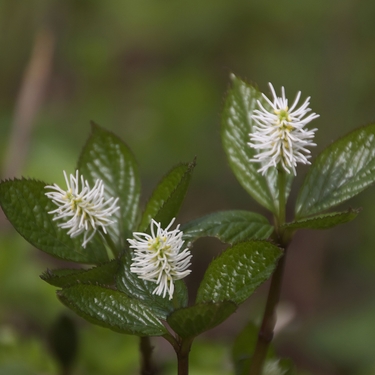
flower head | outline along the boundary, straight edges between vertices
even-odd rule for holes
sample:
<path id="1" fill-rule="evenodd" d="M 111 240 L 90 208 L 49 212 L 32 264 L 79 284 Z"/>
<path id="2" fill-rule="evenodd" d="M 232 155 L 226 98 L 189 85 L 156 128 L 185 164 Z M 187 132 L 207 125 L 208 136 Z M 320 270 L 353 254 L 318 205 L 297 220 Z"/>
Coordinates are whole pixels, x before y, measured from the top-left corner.
<path id="1" fill-rule="evenodd" d="M 77 169 L 75 176 L 71 174 L 69 180 L 64 170 L 65 179 L 67 186 L 67 191 L 63 190 L 56 184 L 44 187 L 55 191 L 45 193 L 47 197 L 51 199 L 58 208 L 48 213 L 55 214 L 54 220 L 65 219 L 65 222 L 57 224 L 59 227 L 69 229 L 68 234 L 72 238 L 84 233 L 84 240 L 82 244 L 83 248 L 90 241 L 98 229 L 102 228 L 103 232 L 107 234 L 106 227 L 114 222 L 108 218 L 120 208 L 117 205 L 118 198 L 109 198 L 106 202 L 104 199 L 104 185 L 102 180 L 97 179 L 93 188 L 91 189 L 88 183 L 81 174 L 81 188 L 79 181 L 79 173 Z"/>
<path id="2" fill-rule="evenodd" d="M 253 127 L 253 132 L 249 134 L 250 140 L 249 145 L 260 152 L 250 161 L 261 162 L 262 166 L 258 171 L 265 174 L 269 167 L 275 167 L 280 163 L 284 170 L 288 172 L 292 171 L 296 176 L 296 167 L 297 163 L 309 164 L 310 152 L 305 146 L 317 146 L 312 141 L 316 129 L 309 130 L 305 129 L 305 125 L 320 115 L 312 113 L 307 116 L 305 115 L 312 110 L 309 107 L 310 96 L 297 110 L 296 108 L 302 92 L 298 92 L 297 96 L 292 106 L 288 108 L 288 99 L 286 99 L 284 87 L 282 87 L 282 97 L 277 97 L 274 89 L 271 83 L 269 84 L 273 97 L 273 102 L 263 94 L 262 95 L 271 108 L 269 110 L 264 107 L 259 100 L 257 102 L 259 109 L 253 110 L 252 119 L 257 123 Z"/>
<path id="3" fill-rule="evenodd" d="M 179 225 L 173 230 L 169 230 L 175 219 L 172 220 L 165 230 L 161 228 L 161 223 L 151 220 L 151 234 L 141 233 L 137 232 L 133 233 L 134 239 L 128 239 L 130 246 L 134 251 L 133 262 L 130 269 L 133 273 L 137 274 L 139 278 L 156 283 L 158 286 L 154 289 L 153 294 L 161 295 L 165 297 L 168 292 L 170 300 L 172 299 L 174 290 L 174 281 L 181 279 L 189 275 L 191 271 L 186 269 L 191 265 L 190 260 L 192 256 L 188 248 L 181 250 L 184 244 L 182 238 L 183 232 L 179 229 Z"/>

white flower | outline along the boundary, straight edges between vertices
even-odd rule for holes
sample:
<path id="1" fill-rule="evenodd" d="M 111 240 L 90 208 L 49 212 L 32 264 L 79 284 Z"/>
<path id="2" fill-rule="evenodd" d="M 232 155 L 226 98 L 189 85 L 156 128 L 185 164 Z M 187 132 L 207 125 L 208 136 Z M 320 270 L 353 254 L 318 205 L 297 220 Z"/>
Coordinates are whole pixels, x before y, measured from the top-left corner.
<path id="1" fill-rule="evenodd" d="M 81 188 L 79 182 L 79 173 L 77 169 L 75 177 L 71 173 L 69 181 L 64 170 L 65 179 L 67 186 L 67 191 L 63 190 L 56 183 L 52 186 L 45 186 L 45 188 L 54 190 L 56 191 L 44 193 L 59 207 L 48 213 L 56 215 L 52 220 L 69 219 L 63 223 L 58 224 L 59 227 L 69 229 L 68 234 L 72 238 L 84 233 L 83 248 L 89 242 L 100 227 L 107 234 L 106 227 L 114 222 L 108 218 L 120 208 L 116 206 L 118 199 L 110 198 L 106 201 L 104 199 L 104 185 L 102 180 L 97 179 L 93 188 L 91 190 L 88 182 L 84 180 L 84 178 L 81 174 Z"/>
<path id="2" fill-rule="evenodd" d="M 158 223 L 152 219 L 151 224 L 151 235 L 137 232 L 133 233 L 134 239 L 128 239 L 130 246 L 134 251 L 133 262 L 130 269 L 133 273 L 137 274 L 139 278 L 159 284 L 152 293 L 165 297 L 168 292 L 170 300 L 172 299 L 174 291 L 174 281 L 181 279 L 189 275 L 191 271 L 186 269 L 191 265 L 190 260 L 192 256 L 188 248 L 181 250 L 184 244 L 182 238 L 183 232 L 179 229 L 179 225 L 173 230 L 169 230 L 175 219 L 173 219 L 165 229 L 161 229 L 161 223 Z"/>
<path id="3" fill-rule="evenodd" d="M 320 116 L 314 113 L 305 116 L 310 110 L 309 106 L 310 96 L 297 110 L 296 108 L 302 92 L 298 92 L 297 96 L 292 106 L 288 108 L 288 99 L 286 99 L 284 87 L 282 87 L 282 97 L 277 97 L 274 89 L 271 83 L 269 83 L 273 97 L 273 103 L 263 94 L 264 98 L 270 106 L 269 110 L 264 107 L 258 99 L 257 103 L 259 108 L 253 111 L 252 119 L 257 123 L 253 127 L 253 132 L 249 134 L 250 140 L 249 145 L 260 152 L 250 161 L 261 162 L 262 166 L 258 171 L 265 174 L 269 167 L 276 167 L 279 163 L 289 173 L 292 171 L 296 176 L 296 169 L 297 163 L 310 164 L 308 160 L 310 152 L 305 146 L 317 146 L 312 141 L 314 133 L 317 129 L 308 130 L 304 128 L 307 123 Z"/>

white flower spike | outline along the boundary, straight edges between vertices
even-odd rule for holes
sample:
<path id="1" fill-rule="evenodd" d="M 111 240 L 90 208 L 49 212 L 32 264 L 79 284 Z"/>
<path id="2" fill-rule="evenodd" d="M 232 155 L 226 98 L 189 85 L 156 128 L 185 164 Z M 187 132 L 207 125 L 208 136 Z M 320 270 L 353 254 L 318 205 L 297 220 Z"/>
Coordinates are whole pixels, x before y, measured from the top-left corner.
<path id="1" fill-rule="evenodd" d="M 88 183 L 81 174 L 81 189 L 80 186 L 78 169 L 75 176 L 72 173 L 69 180 L 64 170 L 65 179 L 67 186 L 67 191 L 63 190 L 56 183 L 52 186 L 45 186 L 46 189 L 51 189 L 55 191 L 44 193 L 59 207 L 48 213 L 56 215 L 52 220 L 69 219 L 63 223 L 58 224 L 58 226 L 65 229 L 69 229 L 68 234 L 72 238 L 84 233 L 84 239 L 82 245 L 85 249 L 87 243 L 92 239 L 99 227 L 107 234 L 106 227 L 114 222 L 108 218 L 120 208 L 117 206 L 118 198 L 109 198 L 106 202 L 104 199 L 104 185 L 102 180 L 97 179 L 93 188 L 91 189 Z"/>
<path id="2" fill-rule="evenodd" d="M 151 224 L 151 235 L 145 233 L 133 232 L 133 239 L 128 239 L 131 248 L 134 249 L 133 262 L 130 269 L 133 273 L 137 274 L 139 278 L 156 283 L 158 286 L 154 289 L 153 294 L 162 295 L 164 299 L 166 294 L 169 293 L 169 299 L 172 299 L 174 291 L 174 281 L 181 279 L 190 274 L 191 270 L 186 269 L 191 265 L 190 260 L 192 256 L 188 248 L 181 250 L 184 244 L 182 239 L 183 233 L 179 228 L 179 224 L 174 230 L 169 230 L 175 219 L 173 219 L 165 229 L 161 229 L 161 223 L 158 223 L 152 219 Z"/>
<path id="3" fill-rule="evenodd" d="M 304 128 L 307 123 L 320 116 L 318 114 L 312 113 L 307 116 L 305 115 L 312 110 L 309 107 L 310 96 L 297 110 L 296 108 L 302 92 L 298 92 L 297 96 L 292 106 L 288 108 L 288 99 L 286 99 L 284 87 L 282 87 L 282 97 L 277 97 L 276 93 L 271 83 L 269 83 L 273 97 L 273 103 L 263 94 L 264 98 L 270 106 L 270 110 L 265 109 L 259 100 L 257 102 L 259 109 L 254 110 L 251 117 L 257 123 L 253 127 L 253 132 L 249 134 L 250 140 L 249 145 L 259 151 L 251 161 L 259 162 L 263 165 L 258 171 L 264 175 L 270 167 L 276 167 L 280 163 L 284 170 L 289 173 L 292 171 L 295 176 L 297 163 L 309 164 L 310 152 L 306 147 L 309 146 L 317 146 L 312 141 L 314 137 L 314 133 L 317 129 L 308 130 Z"/>

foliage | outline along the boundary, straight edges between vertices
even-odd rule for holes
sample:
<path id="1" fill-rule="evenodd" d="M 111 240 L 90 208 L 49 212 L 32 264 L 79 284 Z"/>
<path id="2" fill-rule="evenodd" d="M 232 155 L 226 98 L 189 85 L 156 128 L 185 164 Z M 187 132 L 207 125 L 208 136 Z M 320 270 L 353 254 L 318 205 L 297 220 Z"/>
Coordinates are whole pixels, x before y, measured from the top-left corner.
<path id="1" fill-rule="evenodd" d="M 290 193 L 294 175 L 273 167 L 263 175 L 258 172 L 257 165 L 249 162 L 256 153 L 248 144 L 248 135 L 254 125 L 251 115 L 258 101 L 268 106 L 258 89 L 231 74 L 232 86 L 227 95 L 222 116 L 222 141 L 230 166 L 241 185 L 261 205 L 274 215 L 275 226 L 271 225 L 264 216 L 252 212 L 235 210 L 216 212 L 182 225 L 184 240 L 190 244 L 201 237 L 213 236 L 230 245 L 209 265 L 199 286 L 195 303 L 189 303 L 187 289 L 183 280 L 176 280 L 173 298 L 167 299 L 155 294 L 155 283 L 140 278 L 131 271 L 132 253 L 126 240 L 136 231 L 149 233 L 152 218 L 165 227 L 178 214 L 191 180 L 196 161 L 177 164 L 163 177 L 152 193 L 143 210 L 139 208 L 140 196 L 140 176 L 135 158 L 127 145 L 114 134 L 92 123 L 92 132 L 79 157 L 77 168 L 92 186 L 98 178 L 105 182 L 105 199 L 119 197 L 119 209 L 115 214 L 115 224 L 107 233 L 98 231 L 85 249 L 81 245 L 81 238 L 72 238 L 60 227 L 49 213 L 55 207 L 45 194 L 46 182 L 30 179 L 5 180 L 0 185 L 0 203 L 6 216 L 20 234 L 29 242 L 43 251 L 57 258 L 82 264 L 89 264 L 89 268 L 47 270 L 40 278 L 59 289 L 56 294 L 62 303 L 89 322 L 122 333 L 143 337 L 162 336 L 172 344 L 181 363 L 186 363 L 192 342 L 195 337 L 223 322 L 244 302 L 253 294 L 257 287 L 273 275 L 269 300 L 262 325 L 267 331 L 261 333 L 272 337 L 274 313 L 278 297 L 287 247 L 297 229 L 327 229 L 353 220 L 361 210 L 354 209 L 338 212 L 325 212 L 329 209 L 355 196 L 375 181 L 375 125 L 369 125 L 354 131 L 331 145 L 315 159 L 299 190 L 293 222 L 285 222 L 285 205 Z M 250 324 L 238 337 L 233 350 L 233 360 L 237 374 L 245 374 L 259 359 L 258 344 L 244 349 L 244 341 L 255 342 L 256 332 Z M 287 360 L 279 359 L 268 349 L 269 341 L 262 349 L 264 358 L 260 360 L 264 375 L 294 375 L 293 365 Z"/>
<path id="2" fill-rule="evenodd" d="M 218 325 L 233 313 L 273 271 L 281 252 L 277 247 L 268 242 L 254 240 L 267 238 L 273 230 L 264 217 L 254 213 L 238 211 L 223 212 L 186 224 L 185 240 L 192 241 L 202 236 L 210 235 L 235 244 L 211 263 L 201 284 L 195 304 L 188 307 L 187 289 L 183 280 L 176 280 L 174 298 L 170 300 L 154 294 L 155 283 L 141 279 L 130 270 L 132 259 L 126 240 L 133 231 L 149 231 L 150 220 L 154 219 L 166 225 L 177 215 L 190 182 L 195 163 L 180 164 L 173 168 L 164 176 L 151 195 L 143 211 L 139 210 L 140 184 L 137 164 L 129 148 L 115 135 L 93 124 L 92 132 L 81 153 L 77 168 L 92 186 L 98 177 L 105 182 L 105 198 L 119 196 L 120 209 L 116 213 L 116 225 L 105 237 L 98 232 L 85 249 L 80 246 L 80 237 L 73 239 L 57 225 L 49 213 L 54 207 L 45 194 L 46 183 L 34 180 L 18 179 L 3 181 L 0 186 L 0 202 L 7 217 L 23 237 L 35 246 L 49 254 L 62 259 L 96 266 L 91 268 L 47 270 L 40 278 L 59 288 L 57 294 L 60 301 L 89 322 L 108 328 L 117 332 L 142 336 L 165 336 L 178 351 L 176 339 L 189 342 L 196 336 Z M 167 321 L 176 334 L 175 339 L 164 326 L 163 321 Z M 113 254 L 115 259 L 108 258 L 108 248 Z M 228 277 L 222 287 L 223 276 Z"/>
<path id="3" fill-rule="evenodd" d="M 52 30 L 56 45 L 52 75 L 45 98 L 38 112 L 25 165 L 12 175 L 34 176 L 47 181 L 58 181 L 62 169 L 74 169 L 77 149 L 81 146 L 89 119 L 95 119 L 122 136 L 133 149 L 142 168 L 142 186 L 145 192 L 174 160 L 189 160 L 197 154 L 198 161 L 190 196 L 200 199 L 199 204 L 185 206 L 184 217 L 191 218 L 227 207 L 254 210 L 256 205 L 235 184 L 223 162 L 217 123 L 222 93 L 226 88 L 226 71 L 228 67 L 265 87 L 268 81 L 285 85 L 288 92 L 302 91 L 312 95 L 314 107 L 323 116 L 318 125 L 317 141 L 319 150 L 356 124 L 365 124 L 374 119 L 372 101 L 375 88 L 372 17 L 375 3 L 349 0 L 339 5 L 323 1 L 260 2 L 196 1 L 180 3 L 130 0 L 126 2 L 72 1 L 63 2 L 32 0 L 20 7 L 17 2 L 5 0 L 0 10 L 0 17 L 4 32 L 0 36 L 1 49 L 9 51 L 2 56 L 0 116 L 2 172 L 6 167 L 6 151 L 12 132 L 11 123 L 35 36 L 42 29 Z M 295 259 L 310 259 L 297 265 L 305 277 L 295 283 L 286 283 L 283 287 L 294 302 L 308 299 L 314 307 L 314 320 L 321 324 L 326 319 L 325 308 L 333 310 L 338 319 L 346 310 L 355 308 L 354 298 L 374 300 L 370 286 L 373 281 L 374 265 L 372 207 L 375 203 L 371 191 L 344 205 L 343 211 L 350 205 L 365 208 L 351 227 L 354 233 L 347 239 L 348 224 L 322 236 L 310 231 L 299 233 L 298 239 L 304 243 L 316 245 L 317 249 L 308 255 L 309 247 L 296 249 Z M 46 268 L 67 267 L 37 252 L 31 252 L 27 244 L 3 223 L 0 240 L 1 324 L 10 322 L 27 335 L 31 334 L 14 316 L 33 320 L 32 327 L 45 326 L 60 307 L 52 288 L 35 277 Z M 103 366 L 99 353 L 113 366 L 125 352 L 130 356 L 136 354 L 132 340 L 128 347 L 121 345 L 121 350 L 98 350 L 90 357 L 97 362 L 87 373 L 132 373 L 126 366 L 119 367 L 117 372 Z M 306 366 L 313 361 L 323 363 L 333 343 L 314 356 L 315 349 L 307 351 L 305 341 L 299 340 L 299 349 L 305 353 L 300 360 Z M 216 241 L 208 241 L 202 252 L 196 251 L 206 243 L 201 240 L 194 254 L 194 267 L 213 256 Z M 192 372 L 210 373 L 203 353 L 220 356 L 207 345 L 198 352 L 203 358 L 192 364 Z M 311 276 L 315 279 L 325 305 L 305 295 Z M 113 340 L 118 345 L 128 338 L 109 332 L 103 339 L 110 347 Z M 309 325 L 310 315 L 301 311 L 298 322 Z M 233 319 L 230 332 L 237 330 L 240 319 Z M 336 356 L 331 366 L 340 366 L 344 358 Z M 358 348 L 365 339 L 352 340 L 352 348 Z M 87 340 L 85 347 L 98 345 L 98 340 Z M 282 335 L 286 348 L 292 344 L 287 335 Z M 224 362 L 216 371 L 230 371 Z M 375 342 L 366 336 L 370 349 Z M 322 268 L 315 268 L 318 258 Z M 293 199 L 297 188 L 290 193 Z M 265 292 L 258 290 L 258 298 Z M 220 344 L 211 340 L 211 346 Z M 323 256 L 319 249 L 326 249 Z"/>

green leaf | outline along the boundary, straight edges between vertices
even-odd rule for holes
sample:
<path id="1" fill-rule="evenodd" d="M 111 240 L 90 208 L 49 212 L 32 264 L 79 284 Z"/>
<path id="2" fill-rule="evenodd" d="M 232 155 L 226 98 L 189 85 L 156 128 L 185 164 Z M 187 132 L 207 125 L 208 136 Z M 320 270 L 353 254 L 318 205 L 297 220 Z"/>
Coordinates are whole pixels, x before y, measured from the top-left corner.
<path id="1" fill-rule="evenodd" d="M 198 304 L 190 307 L 180 309 L 175 311 L 168 317 L 167 321 L 171 328 L 182 338 L 192 338 L 220 324 L 236 311 L 237 307 L 233 302 L 225 301 L 226 302 Z"/>
<path id="2" fill-rule="evenodd" d="M 115 276 L 120 264 L 116 259 L 111 261 L 87 270 L 83 269 L 66 269 L 48 270 L 40 276 L 41 279 L 54 286 L 61 287 L 67 287 L 78 283 L 89 284 L 112 285 L 115 281 Z"/>
<path id="3" fill-rule="evenodd" d="M 123 254 L 123 255 L 120 261 L 120 267 L 116 277 L 116 285 L 118 290 L 126 294 L 130 297 L 135 298 L 143 302 L 157 316 L 161 319 L 166 320 L 167 316 L 176 309 L 187 306 L 188 298 L 187 288 L 183 280 L 179 280 L 175 281 L 175 289 L 173 299 L 170 301 L 168 296 L 164 298 L 160 296 L 152 293 L 157 286 L 157 284 L 140 278 L 135 274 L 130 271 L 130 266 L 132 262 L 130 251 Z"/>
<path id="4" fill-rule="evenodd" d="M 200 237 L 209 236 L 217 237 L 217 238 L 226 243 L 233 244 L 254 239 L 267 239 L 272 234 L 273 228 L 269 223 L 267 219 L 261 215 L 247 211 L 233 210 L 214 213 L 184 224 L 181 228 L 184 234 L 183 238 L 188 241 L 194 241 Z"/>
<path id="5" fill-rule="evenodd" d="M 232 74 L 232 86 L 227 95 L 222 116 L 222 122 L 221 135 L 224 149 L 227 155 L 230 166 L 239 182 L 248 193 L 260 204 L 269 210 L 274 213 L 278 213 L 278 205 L 277 172 L 276 168 L 270 168 L 264 176 L 258 171 L 261 166 L 260 163 L 250 161 L 256 154 L 256 150 L 247 144 L 250 140 L 249 136 L 255 123 L 251 116 L 259 100 L 265 108 L 269 108 L 269 104 L 265 100 L 257 88 L 244 82 Z M 287 174 L 286 199 L 290 191 L 293 174 Z"/>
<path id="6" fill-rule="evenodd" d="M 59 298 L 64 304 L 86 320 L 94 324 L 102 326 L 121 333 L 138 335 L 139 336 L 158 336 L 166 334 L 167 330 L 155 315 L 143 304 L 139 301 L 131 298 L 121 292 L 93 285 L 85 285 L 81 284 L 70 287 L 57 292 Z"/>
<path id="7" fill-rule="evenodd" d="M 87 244 L 86 248 L 82 248 L 82 235 L 72 239 L 67 233 L 67 229 L 62 229 L 58 227 L 58 222 L 53 220 L 53 215 L 47 213 L 56 209 L 56 205 L 45 195 L 46 191 L 44 182 L 34 180 L 20 179 L 1 181 L 0 188 L 0 203 L 6 216 L 18 232 L 30 243 L 41 250 L 53 256 L 66 260 L 83 263 L 96 264 L 102 263 L 108 260 L 107 252 L 97 235 Z"/>
<path id="8" fill-rule="evenodd" d="M 296 217 L 300 218 L 324 211 L 347 200 L 361 192 L 375 181 L 375 123 L 356 130 L 335 142 L 325 149 L 316 159 L 311 166 L 300 190 L 296 205 Z"/>
<path id="9" fill-rule="evenodd" d="M 282 254 L 279 248 L 266 241 L 250 241 L 235 245 L 224 252 L 210 264 L 199 287 L 197 297 L 197 303 L 211 302 L 232 301 L 238 305 L 246 300 L 260 284 L 269 278 L 275 268 L 277 261 Z"/>
<path id="10" fill-rule="evenodd" d="M 180 164 L 175 167 L 163 178 L 154 191 L 146 206 L 145 210 L 143 214 L 139 228 L 139 232 L 145 232 L 150 225 L 151 219 L 161 223 L 162 228 L 165 228 L 177 214 L 185 196 L 191 177 L 192 172 L 195 166 L 195 160 L 193 163 L 185 164 Z"/>
<path id="11" fill-rule="evenodd" d="M 360 211 L 361 210 L 349 209 L 351 210 L 340 212 L 336 212 L 318 215 L 304 219 L 297 220 L 293 222 L 285 224 L 283 228 L 294 229 L 328 229 L 336 226 L 342 224 L 346 223 L 355 219 Z"/>
<path id="12" fill-rule="evenodd" d="M 103 129 L 92 122 L 92 133 L 82 151 L 79 159 L 77 168 L 92 187 L 99 178 L 104 182 L 105 188 L 105 199 L 109 199 L 110 197 L 119 198 L 118 204 L 121 208 L 112 215 L 117 222 L 108 227 L 108 231 L 118 250 L 124 249 L 126 239 L 130 237 L 135 228 L 139 206 L 140 184 L 138 169 L 137 164 L 133 155 L 128 146 L 112 133 Z"/>
<path id="13" fill-rule="evenodd" d="M 235 375 L 245 375 L 249 374 L 250 368 L 251 359 L 254 352 L 258 336 L 259 327 L 256 326 L 253 322 L 249 322 L 245 327 L 239 334 L 235 339 L 234 344 L 232 348 L 232 360 L 234 364 L 235 370 Z M 268 349 L 266 359 L 272 358 L 275 354 L 274 355 L 274 350 L 271 344 Z"/>

